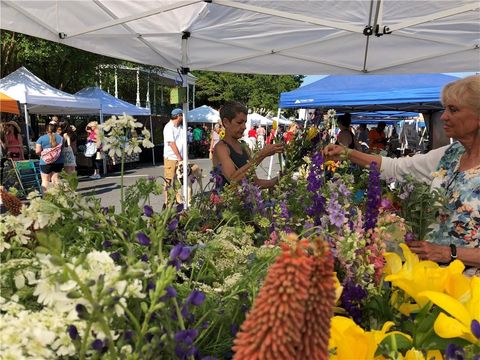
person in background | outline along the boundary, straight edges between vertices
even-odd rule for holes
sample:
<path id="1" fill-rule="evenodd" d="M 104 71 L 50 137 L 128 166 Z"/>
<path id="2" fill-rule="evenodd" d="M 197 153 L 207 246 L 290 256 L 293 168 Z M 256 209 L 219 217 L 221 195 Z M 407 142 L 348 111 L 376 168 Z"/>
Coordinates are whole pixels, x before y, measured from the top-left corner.
<path id="1" fill-rule="evenodd" d="M 220 123 L 219 125 L 218 123 L 214 125 L 214 129 L 213 130 L 211 133 L 211 137 L 209 153 L 209 158 L 212 159 L 213 159 L 213 154 L 214 148 L 216 145 L 220 140 Z"/>
<path id="2" fill-rule="evenodd" d="M 256 126 L 252 126 L 248 132 L 248 137 L 250 148 L 251 149 L 253 150 L 257 144 L 257 135 Z"/>
<path id="3" fill-rule="evenodd" d="M 168 197 L 167 188 L 172 185 L 172 183 L 176 175 L 176 169 L 180 161 L 183 161 L 183 149 L 185 145 L 185 140 L 182 134 L 183 111 L 180 108 L 172 109 L 170 121 L 165 126 L 163 130 L 164 144 L 164 174 L 165 182 L 164 197 L 165 201 L 164 204 L 168 204 Z M 195 130 L 199 129 L 201 132 L 201 128 L 195 128 L 193 134 L 195 143 Z"/>
<path id="4" fill-rule="evenodd" d="M 246 177 L 248 172 L 253 168 L 255 168 L 267 157 L 283 151 L 284 145 L 280 143 L 267 145 L 256 153 L 254 158 L 249 148 L 245 143 L 240 141 L 243 136 L 246 126 L 248 109 L 241 103 L 234 101 L 227 101 L 220 110 L 220 115 L 225 131 L 225 137 L 218 142 L 214 149 L 213 164 L 214 168 L 219 166 L 225 183 L 238 182 Z M 260 179 L 254 175 L 254 183 L 262 188 L 273 188 L 278 181 L 277 177 L 269 180 Z"/>
<path id="5" fill-rule="evenodd" d="M 92 155 L 92 160 L 94 172 L 89 178 L 92 179 L 100 179 L 101 177 L 100 173 L 103 166 L 103 161 L 101 152 L 100 147 L 101 147 L 99 135 L 98 122 L 96 121 L 92 121 L 87 124 L 86 128 L 87 136 L 87 142 L 94 142 L 97 146 L 97 152 L 93 157 Z"/>
<path id="6" fill-rule="evenodd" d="M 295 135 L 298 129 L 298 126 L 296 122 L 292 122 L 289 126 L 288 130 L 283 134 L 283 137 L 286 144 L 287 142 L 287 144 L 295 138 Z"/>
<path id="7" fill-rule="evenodd" d="M 76 166 L 76 160 L 74 151 L 72 146 L 74 135 L 71 125 L 66 121 L 60 121 L 59 125 L 57 129 L 57 133 L 63 137 L 63 145 L 62 152 L 64 159 L 64 168 L 66 173 L 70 174 L 75 172 Z"/>
<path id="8" fill-rule="evenodd" d="M 41 157 L 39 162 L 42 184 L 41 184 L 43 192 L 47 190 L 50 184 L 57 184 L 59 181 L 59 175 L 63 168 L 64 158 L 62 153 L 55 162 L 47 165 Z M 36 143 L 36 154 L 40 156 L 43 150 L 47 149 L 52 148 L 62 143 L 63 139 L 57 132 L 57 125 L 50 123 L 46 127 L 47 133 L 39 137 Z"/>
<path id="9" fill-rule="evenodd" d="M 1 147 L 2 146 L 7 158 L 9 158 L 15 161 L 24 160 L 24 155 L 23 140 L 20 127 L 15 121 L 10 121 L 3 124 L 4 132 L 2 143 Z"/>
<path id="10" fill-rule="evenodd" d="M 351 122 L 351 113 L 346 113 L 338 116 L 338 123 L 340 130 L 337 136 L 337 141 L 336 143 L 344 146 L 348 148 L 352 149 L 356 148 L 355 137 L 353 133 L 350 128 Z"/>
<path id="11" fill-rule="evenodd" d="M 264 147 L 265 143 L 265 141 L 266 129 L 260 124 L 257 130 L 257 140 L 258 146 L 260 149 Z"/>
<path id="12" fill-rule="evenodd" d="M 365 167 L 376 161 L 384 179 L 392 178 L 403 181 L 407 175 L 411 175 L 418 181 L 430 184 L 432 188 L 442 188 L 448 200 L 445 210 L 439 213 L 437 223 L 432 225 L 426 241 L 408 241 L 407 246 L 422 259 L 446 264 L 457 258 L 472 269 L 467 269 L 466 274 L 475 274 L 480 266 L 480 75 L 475 75 L 449 83 L 443 88 L 441 98 L 445 110 L 441 118 L 446 136 L 455 140 L 452 144 L 433 150 L 425 154 L 418 154 L 411 157 L 391 158 L 367 154 L 338 145 L 329 144 L 322 152 L 329 159 L 338 160 L 343 158 Z"/>
<path id="13" fill-rule="evenodd" d="M 369 147 L 368 142 L 369 144 L 369 132 L 365 123 L 361 123 L 363 124 L 360 124 L 357 130 L 356 139 L 357 137 L 357 143 L 360 145 L 362 152 L 368 152 Z"/>
<path id="14" fill-rule="evenodd" d="M 378 122 L 377 127 L 369 131 L 369 147 L 371 152 L 379 153 L 382 150 L 384 150 L 387 142 L 385 134 L 386 123 L 382 121 Z"/>

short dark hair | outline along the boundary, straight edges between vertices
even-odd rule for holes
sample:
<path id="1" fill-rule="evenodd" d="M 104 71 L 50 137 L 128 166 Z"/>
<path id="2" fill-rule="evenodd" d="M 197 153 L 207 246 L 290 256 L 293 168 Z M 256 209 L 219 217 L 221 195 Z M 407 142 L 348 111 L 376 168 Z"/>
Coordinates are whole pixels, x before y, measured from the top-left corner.
<path id="1" fill-rule="evenodd" d="M 351 124 L 351 114 L 347 112 L 343 114 L 338 117 L 338 123 L 345 127 L 349 127 Z"/>
<path id="2" fill-rule="evenodd" d="M 237 101 L 228 101 L 221 107 L 220 112 L 220 117 L 222 121 L 225 118 L 229 120 L 231 120 L 236 117 L 237 113 L 243 113 L 248 116 L 248 111 L 247 107 L 243 104 Z"/>

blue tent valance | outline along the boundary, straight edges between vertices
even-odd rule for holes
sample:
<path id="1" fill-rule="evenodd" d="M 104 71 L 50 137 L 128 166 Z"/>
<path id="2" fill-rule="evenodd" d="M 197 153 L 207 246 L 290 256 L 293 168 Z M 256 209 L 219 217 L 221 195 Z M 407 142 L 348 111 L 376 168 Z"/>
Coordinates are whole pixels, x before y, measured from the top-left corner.
<path id="1" fill-rule="evenodd" d="M 394 110 L 405 110 L 414 111 L 438 109 L 442 109 L 440 98 L 441 89 L 448 83 L 458 79 L 457 77 L 441 74 L 418 74 L 414 75 L 332 75 L 292 91 L 281 93 L 279 105 L 280 108 L 335 108 L 336 110 L 355 111 Z"/>

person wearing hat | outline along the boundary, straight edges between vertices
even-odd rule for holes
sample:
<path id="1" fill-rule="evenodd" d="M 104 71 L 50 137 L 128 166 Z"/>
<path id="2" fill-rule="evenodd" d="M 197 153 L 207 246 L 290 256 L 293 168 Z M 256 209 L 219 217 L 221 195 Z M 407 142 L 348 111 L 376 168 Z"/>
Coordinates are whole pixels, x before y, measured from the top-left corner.
<path id="1" fill-rule="evenodd" d="M 163 130 L 164 146 L 164 168 L 165 188 L 164 192 L 165 204 L 168 204 L 167 187 L 171 185 L 176 173 L 176 168 L 179 162 L 183 160 L 182 153 L 183 155 L 183 148 L 185 144 L 185 140 L 183 137 L 182 127 L 183 117 L 183 111 L 179 108 L 174 108 L 171 113 L 171 119 L 165 126 Z"/>
<path id="2" fill-rule="evenodd" d="M 4 124 L 4 135 L 1 140 L 2 152 L 4 151 L 6 153 L 6 157 L 16 161 L 20 160 L 24 160 L 23 138 L 22 139 L 20 126 L 14 121 L 10 121 L 5 123 Z"/>

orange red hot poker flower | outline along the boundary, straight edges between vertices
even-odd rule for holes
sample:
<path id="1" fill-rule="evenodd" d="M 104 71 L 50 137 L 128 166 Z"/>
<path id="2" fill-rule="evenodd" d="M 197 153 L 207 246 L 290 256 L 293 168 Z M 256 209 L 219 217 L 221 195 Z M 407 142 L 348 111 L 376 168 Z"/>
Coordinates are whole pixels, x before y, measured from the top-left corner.
<path id="1" fill-rule="evenodd" d="M 314 242 L 313 246 L 305 239 L 298 241 L 294 237 L 289 239 L 290 245 L 285 243 L 281 244 L 282 252 L 270 269 L 253 307 L 241 328 L 234 343 L 235 360 L 264 360 L 301 359 L 328 359 L 328 343 L 331 317 L 335 299 L 335 292 L 333 279 L 333 262 L 328 247 L 320 239 Z"/>

